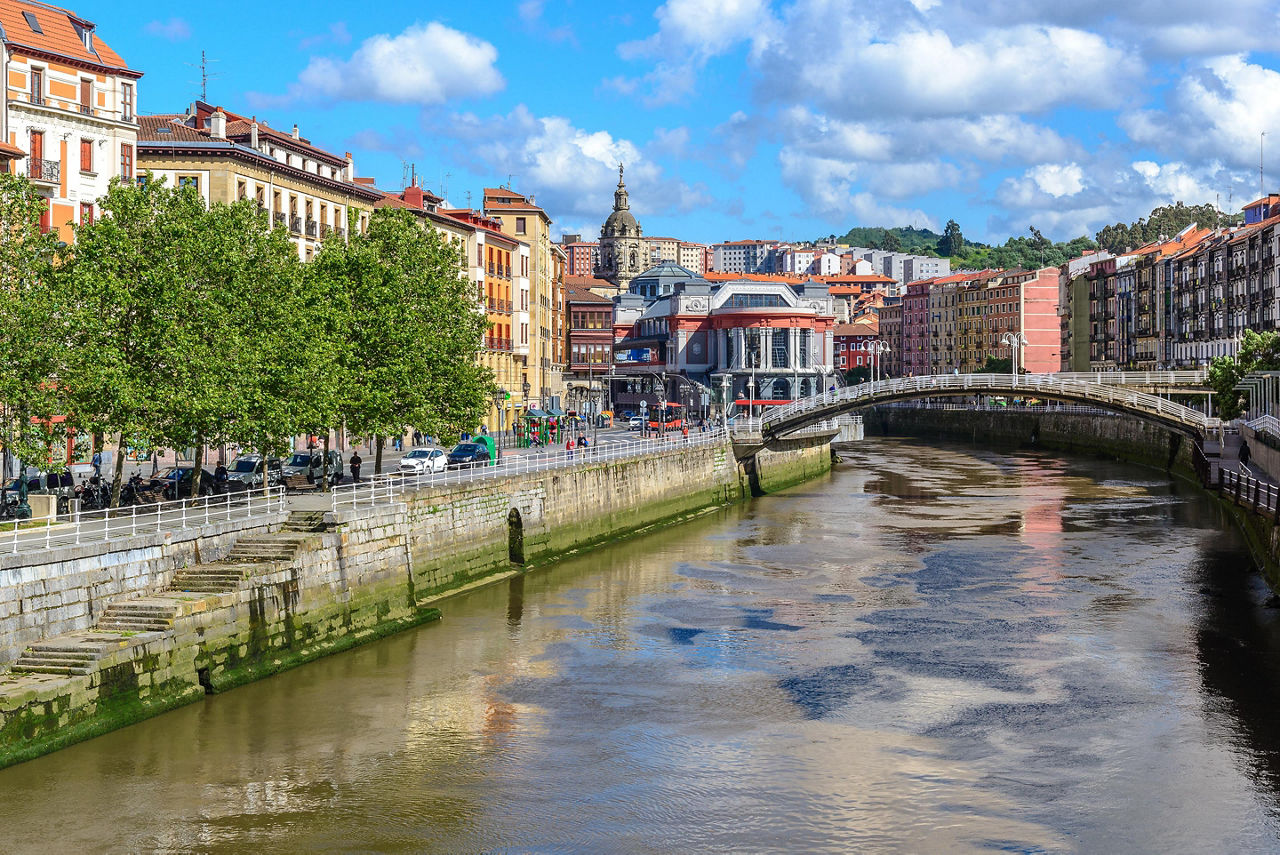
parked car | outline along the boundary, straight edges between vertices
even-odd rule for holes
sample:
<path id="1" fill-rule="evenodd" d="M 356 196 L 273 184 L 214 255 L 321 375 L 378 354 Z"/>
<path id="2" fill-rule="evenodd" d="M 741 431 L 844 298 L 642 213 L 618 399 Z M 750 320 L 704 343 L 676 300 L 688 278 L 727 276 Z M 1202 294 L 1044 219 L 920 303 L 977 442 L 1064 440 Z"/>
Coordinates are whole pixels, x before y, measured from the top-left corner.
<path id="1" fill-rule="evenodd" d="M 255 454 L 241 455 L 234 460 L 228 470 L 229 487 L 235 489 L 261 487 L 263 482 L 263 460 L 261 455 Z M 283 482 L 282 460 L 271 456 L 267 461 L 268 485 L 277 486 Z"/>
<path id="2" fill-rule="evenodd" d="M 465 442 L 455 446 L 447 455 L 447 468 L 458 468 L 468 465 L 487 465 L 491 458 L 487 447 L 481 443 Z"/>
<path id="3" fill-rule="evenodd" d="M 160 489 L 165 500 L 173 500 L 177 498 L 186 498 L 190 496 L 191 482 L 195 469 L 191 466 L 165 468 L 150 480 L 150 484 L 153 489 Z M 202 470 L 199 491 L 199 496 L 211 495 L 215 489 L 214 476 L 207 470 Z"/>
<path id="4" fill-rule="evenodd" d="M 399 468 L 402 473 L 424 474 L 430 472 L 440 472 L 445 470 L 447 466 L 447 456 L 443 449 L 431 447 L 416 448 L 408 452 L 400 461 Z"/>
<path id="5" fill-rule="evenodd" d="M 318 451 L 295 451 L 290 458 L 282 464 L 281 471 L 282 479 L 301 474 L 306 475 L 309 482 L 321 481 L 323 452 Z M 343 475 L 343 462 L 341 453 L 332 449 L 328 454 L 327 475 L 329 484 L 341 483 Z"/>
<path id="6" fill-rule="evenodd" d="M 628 430 L 638 431 L 643 429 L 645 421 L 642 417 L 636 416 L 630 418 L 628 422 Z"/>

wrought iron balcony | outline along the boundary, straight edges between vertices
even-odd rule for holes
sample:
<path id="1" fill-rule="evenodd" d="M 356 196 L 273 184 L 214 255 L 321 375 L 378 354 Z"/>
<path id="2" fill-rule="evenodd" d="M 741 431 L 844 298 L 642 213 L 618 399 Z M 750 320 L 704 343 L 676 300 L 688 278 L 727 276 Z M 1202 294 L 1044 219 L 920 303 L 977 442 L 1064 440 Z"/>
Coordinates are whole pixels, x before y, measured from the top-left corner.
<path id="1" fill-rule="evenodd" d="M 31 181 L 35 182 L 56 184 L 60 182 L 60 162 L 39 158 L 28 158 L 28 176 Z"/>
<path id="2" fill-rule="evenodd" d="M 277 211 L 273 213 L 273 226 L 283 227 L 287 225 L 287 217 L 283 212 Z"/>
<path id="3" fill-rule="evenodd" d="M 301 234 L 303 230 L 303 222 L 301 217 L 297 215 L 292 215 L 290 218 L 290 231 L 296 234 Z"/>
<path id="4" fill-rule="evenodd" d="M 318 233 L 318 224 L 316 221 L 308 219 L 305 225 L 305 230 L 306 236 L 313 239 L 317 237 Z"/>

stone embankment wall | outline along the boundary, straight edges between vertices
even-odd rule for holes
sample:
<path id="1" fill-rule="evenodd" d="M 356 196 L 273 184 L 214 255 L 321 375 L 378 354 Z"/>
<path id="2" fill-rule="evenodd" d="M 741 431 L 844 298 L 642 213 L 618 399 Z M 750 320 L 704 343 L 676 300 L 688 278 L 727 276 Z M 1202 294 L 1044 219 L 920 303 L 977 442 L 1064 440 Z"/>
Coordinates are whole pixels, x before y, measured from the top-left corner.
<path id="1" fill-rule="evenodd" d="M 25 760 L 277 671 L 441 616 L 436 604 L 444 594 L 493 581 L 560 558 L 567 553 L 744 498 L 756 481 L 772 491 L 829 470 L 829 437 L 760 452 L 752 479 L 735 459 L 730 443 L 673 449 L 654 456 L 598 462 L 493 480 L 449 484 L 407 495 L 397 504 L 319 515 L 330 530 L 298 533 L 298 519 L 274 520 L 273 533 L 254 540 L 277 539 L 291 550 L 285 560 L 263 560 L 233 592 L 202 594 L 164 589 L 178 570 L 196 561 L 213 563 L 228 555 L 235 537 L 219 532 L 187 547 L 161 546 L 68 559 L 88 563 L 69 572 L 92 575 L 91 565 L 109 566 L 116 579 L 134 581 L 138 587 L 115 599 L 170 608 L 163 631 L 132 633 L 78 630 L 40 643 L 44 656 L 96 656 L 82 674 L 0 676 L 0 766 Z M 85 593 L 69 595 L 77 615 L 89 600 Z"/>
<path id="2" fill-rule="evenodd" d="M 1043 448 L 1126 460 L 1152 466 L 1194 479 L 1193 442 L 1177 433 L 1130 416 L 1049 411 L 1042 413 L 990 410 L 979 411 L 934 409 L 919 407 L 879 407 L 864 412 L 864 425 L 867 436 L 902 435 L 945 438 L 983 444 L 991 443 Z"/>
<path id="3" fill-rule="evenodd" d="M 220 560 L 225 557 L 236 537 L 278 528 L 288 514 L 279 513 L 262 516 L 259 526 L 246 529 L 237 523 L 138 535 L 105 542 L 49 549 L 45 563 L 32 564 L 30 554 L 0 554 L 0 666 L 13 662 L 28 645 L 52 637 L 91 628 L 108 603 L 116 599 L 160 591 L 178 569 L 188 565 Z"/>

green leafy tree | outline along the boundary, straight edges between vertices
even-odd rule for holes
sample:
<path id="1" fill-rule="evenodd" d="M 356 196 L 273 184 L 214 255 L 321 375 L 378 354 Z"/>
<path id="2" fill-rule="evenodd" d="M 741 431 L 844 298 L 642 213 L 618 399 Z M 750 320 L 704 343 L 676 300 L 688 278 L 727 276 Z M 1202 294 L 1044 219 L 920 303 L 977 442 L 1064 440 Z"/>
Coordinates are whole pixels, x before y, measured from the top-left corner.
<path id="1" fill-rule="evenodd" d="M 1012 358 L 998 358 L 988 355 L 985 359 L 985 363 L 981 368 L 977 369 L 977 373 L 1012 374 Z"/>
<path id="2" fill-rule="evenodd" d="M 100 204 L 103 215 L 90 225 L 77 228 L 76 244 L 67 250 L 60 272 L 72 335 L 63 380 L 76 422 L 97 434 L 119 435 L 121 452 L 127 447 L 154 447 L 174 439 L 173 414 L 192 401 L 180 386 L 193 356 L 188 352 L 191 299 L 186 295 L 190 278 L 206 265 L 205 205 L 196 193 L 167 187 L 149 175 L 142 183 L 113 182 Z M 124 453 L 115 455 L 113 504 L 118 504 Z"/>
<path id="3" fill-rule="evenodd" d="M 62 384 L 58 382 L 68 341 L 69 322 L 55 276 L 57 241 L 55 234 L 42 234 L 39 220 L 50 204 L 26 178 L 0 172 L 0 440 L 4 446 L 6 460 L 10 455 L 54 469 L 59 467 L 50 454 L 54 444 L 65 435 L 66 422 L 58 418 L 66 413 Z"/>
<path id="4" fill-rule="evenodd" d="M 1247 395 L 1234 388 L 1245 376 L 1254 371 L 1280 371 L 1280 334 L 1273 332 L 1258 333 L 1252 330 L 1244 330 L 1240 347 L 1236 357 L 1215 357 L 1210 364 L 1208 377 L 1209 383 L 1214 392 L 1216 405 L 1221 419 L 1238 418 L 1247 406 Z"/>
<path id="5" fill-rule="evenodd" d="M 943 235 L 937 246 L 937 251 L 940 256 L 947 257 L 955 257 L 962 254 L 964 247 L 964 241 L 960 226 L 954 219 L 950 219 L 945 226 Z"/>
<path id="6" fill-rule="evenodd" d="M 902 252 L 903 242 L 895 232 L 890 230 L 885 232 L 880 244 L 880 248 L 889 252 Z"/>
<path id="7" fill-rule="evenodd" d="M 348 428 L 359 435 L 377 437 L 375 472 L 380 472 L 384 438 L 413 425 L 432 435 L 450 435 L 477 425 L 494 387 L 491 374 L 474 359 L 488 322 L 474 304 L 470 283 L 462 276 L 457 250 L 445 242 L 436 231 L 423 229 L 409 211 L 377 208 L 371 216 L 366 234 L 353 236 L 348 244 L 327 243 L 315 261 L 316 273 L 345 294 L 347 347 L 343 353 L 341 414 Z"/>

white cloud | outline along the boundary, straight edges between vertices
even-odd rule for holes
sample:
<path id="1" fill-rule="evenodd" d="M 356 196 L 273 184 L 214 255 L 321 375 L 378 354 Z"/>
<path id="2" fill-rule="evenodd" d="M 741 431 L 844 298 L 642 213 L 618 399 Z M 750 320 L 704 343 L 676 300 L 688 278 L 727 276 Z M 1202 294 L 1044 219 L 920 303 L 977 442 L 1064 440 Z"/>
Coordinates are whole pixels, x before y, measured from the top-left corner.
<path id="1" fill-rule="evenodd" d="M 1034 182 L 1041 191 L 1056 198 L 1078 194 L 1084 187 L 1084 173 L 1079 165 L 1073 162 L 1062 164 L 1040 164 L 1026 171 L 1026 176 Z"/>
<path id="2" fill-rule="evenodd" d="M 491 94 L 503 88 L 505 81 L 496 67 L 497 49 L 488 42 L 436 22 L 412 25 L 396 36 L 378 35 L 365 40 L 348 60 L 315 56 L 301 73 L 284 100 L 307 100 L 328 99 L 433 105 L 457 98 Z"/>
<path id="3" fill-rule="evenodd" d="M 1178 82 L 1164 110 L 1147 110 L 1119 117 L 1119 122 L 1134 141 L 1164 152 L 1218 159 L 1242 168 L 1255 163 L 1261 132 L 1276 134 L 1276 142 L 1280 144 L 1280 72 L 1249 62 L 1241 55 L 1215 58 L 1189 69 Z"/>
<path id="4" fill-rule="evenodd" d="M 183 18 L 171 17 L 165 21 L 153 20 L 144 26 L 144 30 L 147 34 L 174 42 L 186 40 L 192 35 L 191 27 Z"/>
<path id="5" fill-rule="evenodd" d="M 602 222 L 612 207 L 619 162 L 625 164 L 627 183 L 633 209 L 643 222 L 643 215 L 692 210 L 708 205 L 712 201 L 702 186 L 691 186 L 665 176 L 661 168 L 632 141 L 616 138 L 606 131 L 591 131 L 575 127 L 567 118 L 555 116 L 538 117 L 521 105 L 507 115 L 484 119 L 471 115 L 455 116 L 450 123 L 458 157 L 471 159 L 474 172 L 515 176 L 515 189 L 526 188 L 537 195 L 537 200 L 555 219 L 573 222 L 589 221 Z"/>
<path id="6" fill-rule="evenodd" d="M 839 117 L 932 116 L 1037 112 L 1068 103 L 1101 107 L 1117 105 L 1127 82 L 1140 73 L 1140 67 L 1123 49 L 1110 45 L 1103 36 L 1081 30 L 1056 27 L 1020 26 L 980 33 L 968 41 L 957 41 L 947 32 L 917 27 L 883 32 L 860 17 L 823 24 L 825 29 L 843 34 L 840 51 L 813 51 L 811 38 L 780 38 L 773 41 L 758 61 L 764 93 L 779 102 L 814 98 L 825 111 Z"/>
<path id="7" fill-rule="evenodd" d="M 1139 174 L 1154 196 L 1167 201 L 1182 201 L 1188 204 L 1200 204 L 1213 201 L 1215 197 L 1215 191 L 1209 183 L 1211 177 L 1205 174 L 1197 175 L 1184 163 L 1176 162 L 1160 164 L 1149 161 L 1137 161 L 1132 164 L 1133 170 Z"/>
<path id="8" fill-rule="evenodd" d="M 756 51 L 766 45 L 776 24 L 767 0 L 669 0 L 653 14 L 659 23 L 657 31 L 645 39 L 623 43 L 618 48 L 618 55 L 626 60 L 656 59 L 657 63 L 650 71 L 638 78 L 614 78 L 607 85 L 624 93 L 643 89 L 645 103 L 652 107 L 679 102 L 693 92 L 699 72 L 710 58 L 724 54 L 744 42 L 751 42 Z"/>
<path id="9" fill-rule="evenodd" d="M 834 222 L 895 225 L 904 224 L 932 227 L 936 225 L 935 220 L 920 209 L 886 205 L 870 193 L 859 191 L 860 165 L 849 162 L 807 154 L 793 149 L 784 148 L 779 155 L 780 171 L 784 181 L 796 190 L 804 201 L 810 212 L 830 219 Z"/>

